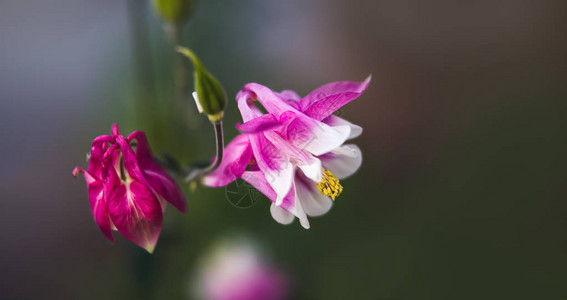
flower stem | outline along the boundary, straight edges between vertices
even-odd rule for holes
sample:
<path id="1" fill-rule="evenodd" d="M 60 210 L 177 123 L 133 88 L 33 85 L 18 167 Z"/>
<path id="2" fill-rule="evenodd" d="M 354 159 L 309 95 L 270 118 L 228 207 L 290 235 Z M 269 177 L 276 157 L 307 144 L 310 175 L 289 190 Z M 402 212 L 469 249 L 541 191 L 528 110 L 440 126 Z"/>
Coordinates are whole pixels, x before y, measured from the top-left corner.
<path id="1" fill-rule="evenodd" d="M 185 65 L 185 61 L 174 51 L 175 60 L 174 65 L 174 82 L 175 88 L 174 90 L 175 94 L 174 98 L 175 100 L 175 104 L 178 109 L 184 109 L 184 101 L 186 97 L 188 89 L 187 84 L 187 71 Z M 181 37 L 181 33 L 182 29 L 180 25 L 174 24 L 166 24 L 166 33 L 168 38 L 172 45 L 172 48 L 175 49 L 182 44 Z"/>
<path id="2" fill-rule="evenodd" d="M 216 159 L 214 163 L 209 167 L 207 169 L 203 175 L 209 174 L 210 173 L 216 170 L 220 165 L 223 157 L 224 143 L 223 131 L 222 120 L 219 121 L 214 123 L 213 122 L 215 132 L 216 140 Z"/>
<path id="3" fill-rule="evenodd" d="M 152 58 L 151 49 L 148 38 L 148 30 L 147 17 L 145 11 L 146 6 L 145 2 L 134 0 L 127 0 L 128 14 L 128 18 L 130 34 L 130 41 L 131 61 L 134 80 L 133 83 L 133 96 L 136 102 L 136 106 L 138 109 L 136 122 L 140 125 L 148 122 L 148 118 L 152 123 L 154 119 L 148 117 L 152 111 L 151 105 L 155 96 L 155 92 L 153 67 L 151 62 Z M 153 124 L 147 127 L 152 128 Z"/>
<path id="4" fill-rule="evenodd" d="M 217 169 L 220 165 L 222 161 L 223 156 L 224 142 L 223 131 L 222 120 L 216 122 L 212 122 L 214 126 L 215 133 L 216 139 L 216 157 L 213 163 L 209 166 L 203 169 L 195 169 L 190 172 L 188 176 L 184 177 L 186 182 L 190 182 L 197 178 L 197 177 L 201 177 L 211 173 Z"/>
<path id="5" fill-rule="evenodd" d="M 164 23 L 163 25 L 166 37 L 174 52 L 174 72 L 173 76 L 174 86 L 174 104 L 176 115 L 181 125 L 187 126 L 194 129 L 199 127 L 200 123 L 197 112 L 189 106 L 187 104 L 186 99 L 190 93 L 189 80 L 189 76 L 190 76 L 187 63 L 185 59 L 175 50 L 183 44 L 182 37 L 183 26 L 179 24 Z"/>

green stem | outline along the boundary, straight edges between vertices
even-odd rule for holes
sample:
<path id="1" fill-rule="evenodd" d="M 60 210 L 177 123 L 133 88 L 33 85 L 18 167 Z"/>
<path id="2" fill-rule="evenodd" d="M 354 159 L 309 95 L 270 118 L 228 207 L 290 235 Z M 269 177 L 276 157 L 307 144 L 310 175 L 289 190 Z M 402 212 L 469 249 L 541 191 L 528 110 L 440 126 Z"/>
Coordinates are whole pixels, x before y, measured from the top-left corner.
<path id="1" fill-rule="evenodd" d="M 218 121 L 213 123 L 215 131 L 216 141 L 216 159 L 211 165 L 206 168 L 202 169 L 196 169 L 190 172 L 188 176 L 185 179 L 186 182 L 190 182 L 197 178 L 197 177 L 201 177 L 211 173 L 217 169 L 220 165 L 222 161 L 223 156 L 224 144 L 223 130 L 222 121 Z"/>
<path id="2" fill-rule="evenodd" d="M 190 92 L 189 79 L 189 74 L 186 60 L 177 53 L 176 49 L 182 45 L 182 25 L 168 23 L 164 23 L 164 29 L 168 40 L 171 44 L 174 54 L 174 102 L 179 119 L 183 121 L 184 124 L 192 128 L 196 128 L 200 123 L 195 110 L 187 103 Z"/>
<path id="3" fill-rule="evenodd" d="M 185 61 L 180 56 L 175 53 L 174 66 L 174 84 L 175 88 L 174 90 L 175 96 L 174 94 L 175 103 L 176 107 L 180 108 L 184 106 L 184 101 L 188 94 L 188 78 L 187 69 L 185 65 Z M 181 26 L 176 24 L 166 24 L 166 34 L 169 40 L 172 45 L 172 49 L 175 49 L 182 44 L 181 31 Z"/>
<path id="4" fill-rule="evenodd" d="M 128 14 L 129 26 L 131 34 L 131 54 L 134 82 L 134 98 L 142 104 L 136 106 L 140 109 L 138 118 L 139 122 L 145 119 L 145 112 L 155 95 L 153 72 L 151 61 L 151 57 L 150 46 L 148 36 L 148 26 L 145 11 L 145 1 L 133 0 L 127 0 L 128 10 Z"/>

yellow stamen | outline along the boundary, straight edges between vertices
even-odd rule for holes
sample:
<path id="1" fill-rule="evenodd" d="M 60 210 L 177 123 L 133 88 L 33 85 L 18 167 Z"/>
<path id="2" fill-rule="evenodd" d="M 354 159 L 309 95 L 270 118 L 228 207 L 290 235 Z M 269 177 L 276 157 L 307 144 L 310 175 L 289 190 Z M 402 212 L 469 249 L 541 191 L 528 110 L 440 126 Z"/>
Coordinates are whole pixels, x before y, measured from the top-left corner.
<path id="1" fill-rule="evenodd" d="M 334 176 L 330 171 L 326 169 L 322 169 L 322 181 L 316 185 L 322 195 L 329 196 L 334 201 L 336 197 L 340 195 L 343 189 L 339 182 L 339 179 Z"/>

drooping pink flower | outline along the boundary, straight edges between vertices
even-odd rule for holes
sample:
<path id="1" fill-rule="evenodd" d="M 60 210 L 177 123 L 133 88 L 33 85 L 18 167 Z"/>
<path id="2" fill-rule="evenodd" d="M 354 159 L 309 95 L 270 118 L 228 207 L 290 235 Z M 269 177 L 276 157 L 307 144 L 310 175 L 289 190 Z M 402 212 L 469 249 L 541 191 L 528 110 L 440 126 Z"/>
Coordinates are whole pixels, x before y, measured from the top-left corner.
<path id="1" fill-rule="evenodd" d="M 166 202 L 170 203 L 180 211 L 185 212 L 186 208 L 185 198 L 173 179 L 155 162 L 144 133 L 140 131 L 135 131 L 126 138 L 118 132 L 118 128 L 115 123 L 112 128 L 112 135 L 105 135 L 95 138 L 93 142 L 87 171 L 78 166 L 72 171 L 75 177 L 81 171 L 86 180 L 93 217 L 103 233 L 110 241 L 114 242 L 111 230 L 117 230 L 127 238 L 136 244 L 151 253 L 155 248 L 161 229 Z M 135 139 L 137 143 L 135 152 L 130 145 Z"/>
<path id="2" fill-rule="evenodd" d="M 343 190 L 338 180 L 350 176 L 360 167 L 362 159 L 360 150 L 356 145 L 350 144 L 344 145 L 345 141 L 356 137 L 362 133 L 362 128 L 332 114 L 338 109 L 359 97 L 367 87 L 371 78 L 369 77 L 362 82 L 337 82 L 326 84 L 302 98 L 292 91 L 287 90 L 277 93 L 264 86 L 254 83 L 246 84 L 236 97 L 244 123 L 236 126 L 242 133 L 227 145 L 221 165 L 216 171 L 205 177 L 204 183 L 211 187 L 223 186 L 241 177 L 273 201 L 271 213 L 275 220 L 283 224 L 289 224 L 298 216 L 303 227 L 309 228 L 308 216 L 316 216 L 324 214 L 331 208 L 333 201 Z M 268 113 L 264 114 L 256 105 L 256 101 L 260 103 Z"/>

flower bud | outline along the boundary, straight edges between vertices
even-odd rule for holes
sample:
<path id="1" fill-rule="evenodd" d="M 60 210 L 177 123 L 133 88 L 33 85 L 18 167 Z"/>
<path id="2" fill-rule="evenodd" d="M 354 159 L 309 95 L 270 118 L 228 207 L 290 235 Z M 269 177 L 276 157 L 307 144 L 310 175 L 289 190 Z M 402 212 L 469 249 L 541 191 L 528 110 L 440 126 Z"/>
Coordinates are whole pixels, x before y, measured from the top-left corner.
<path id="1" fill-rule="evenodd" d="M 154 7 L 161 18 L 166 22 L 179 25 L 184 23 L 188 18 L 192 12 L 195 6 L 195 0 L 153 0 Z"/>
<path id="2" fill-rule="evenodd" d="M 226 105 L 227 97 L 223 88 L 220 84 L 203 66 L 195 54 L 189 49 L 182 47 L 177 47 L 177 51 L 191 60 L 194 67 L 194 86 L 197 93 L 192 95 L 195 99 L 199 112 L 207 114 L 210 120 L 215 123 L 221 121 L 223 116 L 223 112 Z"/>

